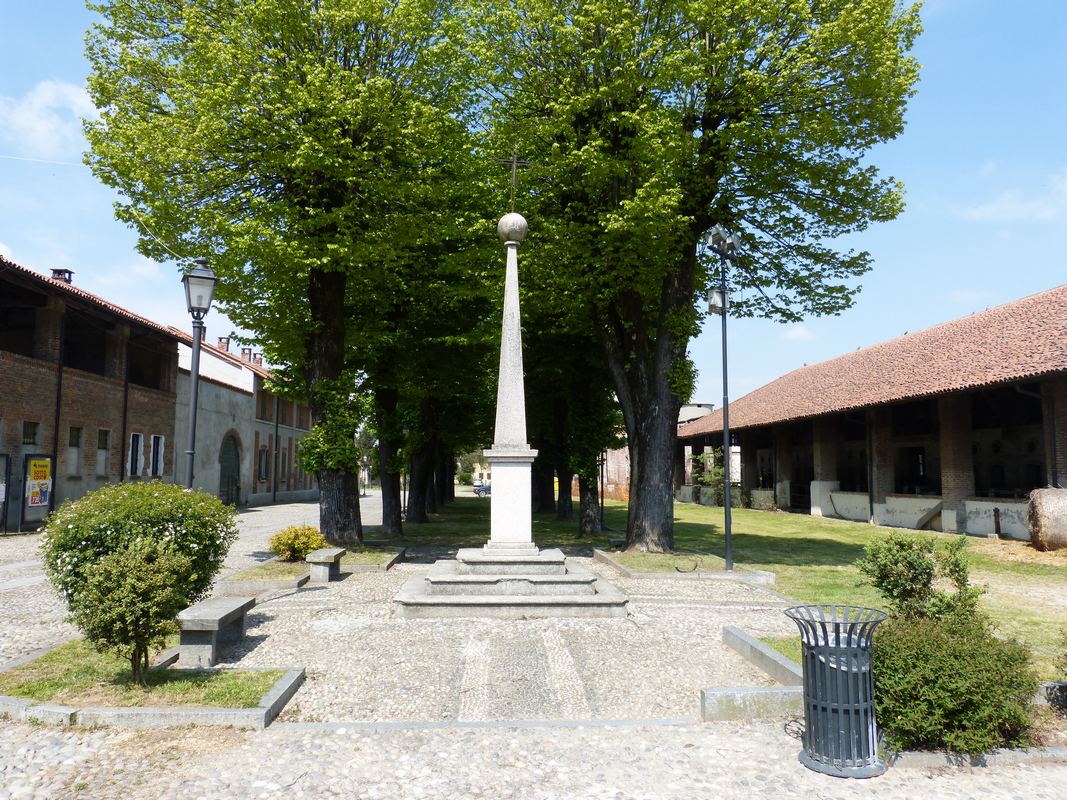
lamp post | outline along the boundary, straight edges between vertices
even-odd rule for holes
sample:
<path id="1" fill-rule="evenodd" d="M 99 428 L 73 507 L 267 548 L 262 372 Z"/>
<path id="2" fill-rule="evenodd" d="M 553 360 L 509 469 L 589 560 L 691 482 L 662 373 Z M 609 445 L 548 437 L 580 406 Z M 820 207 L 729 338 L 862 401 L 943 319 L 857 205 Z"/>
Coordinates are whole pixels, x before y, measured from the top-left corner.
<path id="1" fill-rule="evenodd" d="M 194 459 L 199 376 L 199 359 L 204 326 L 203 319 L 210 309 L 212 299 L 217 279 L 213 272 L 209 269 L 205 258 L 199 258 L 194 261 L 194 266 L 187 271 L 182 279 L 185 289 L 188 310 L 193 319 L 193 338 L 190 369 L 190 401 L 189 424 L 186 455 L 187 454 L 186 485 L 189 489 L 193 488 Z"/>
<path id="2" fill-rule="evenodd" d="M 726 571 L 733 571 L 732 547 L 730 459 L 731 455 L 729 417 L 727 350 L 727 284 L 726 280 L 727 262 L 736 260 L 737 240 L 733 235 L 727 233 L 720 225 L 716 225 L 708 235 L 707 242 L 711 250 L 720 257 L 720 288 L 711 292 L 709 299 L 709 312 L 720 314 L 722 318 L 723 420 L 724 464 L 724 518 Z"/>

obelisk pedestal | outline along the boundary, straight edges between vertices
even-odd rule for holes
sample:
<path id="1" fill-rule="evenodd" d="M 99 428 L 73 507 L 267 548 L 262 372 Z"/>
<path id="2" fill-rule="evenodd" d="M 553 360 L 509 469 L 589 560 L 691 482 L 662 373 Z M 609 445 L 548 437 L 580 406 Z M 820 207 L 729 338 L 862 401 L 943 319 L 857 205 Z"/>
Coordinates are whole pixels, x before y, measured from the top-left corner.
<path id="1" fill-rule="evenodd" d="M 405 618 L 476 616 L 512 619 L 539 616 L 625 617 L 627 598 L 607 581 L 584 567 L 568 564 L 559 548 L 540 550 L 532 540 L 531 467 L 537 453 L 527 442 L 518 283 L 517 248 L 528 230 L 525 218 L 513 212 L 502 218 L 497 228 L 507 247 L 505 293 L 495 433 L 492 449 L 484 451 L 492 470 L 490 541 L 481 548 L 460 549 L 455 560 L 438 560 L 426 575 L 414 575 L 395 598 L 397 617 Z"/>

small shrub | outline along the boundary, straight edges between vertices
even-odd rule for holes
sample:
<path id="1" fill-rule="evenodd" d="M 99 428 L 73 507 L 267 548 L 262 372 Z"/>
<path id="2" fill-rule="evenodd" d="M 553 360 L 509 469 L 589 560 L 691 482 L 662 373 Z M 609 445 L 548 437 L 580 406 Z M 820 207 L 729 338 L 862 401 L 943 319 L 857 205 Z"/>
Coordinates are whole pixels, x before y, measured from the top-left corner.
<path id="1" fill-rule="evenodd" d="M 304 526 L 291 526 L 277 532 L 271 537 L 269 546 L 272 553 L 287 561 L 302 561 L 310 553 L 318 549 L 327 547 L 327 541 L 314 526 L 302 525 Z"/>
<path id="2" fill-rule="evenodd" d="M 472 484 L 472 473 L 468 472 L 458 473 L 458 481 L 460 485 L 468 486 Z"/>
<path id="3" fill-rule="evenodd" d="M 996 639 L 986 621 L 973 614 L 960 614 L 939 618 L 893 618 L 878 628 L 873 645 L 876 715 L 888 742 L 895 749 L 946 749 L 976 755 L 1006 746 L 1024 746 L 1030 743 L 1028 705 L 1039 684 L 1027 646 L 1015 641 Z"/>
<path id="4" fill-rule="evenodd" d="M 182 589 L 186 584 L 194 564 L 191 558 L 176 551 L 173 544 L 141 539 L 106 556 L 91 569 L 73 614 L 73 620 L 99 652 L 111 652 L 130 660 L 132 680 L 144 684 L 150 648 L 162 646 L 166 637 L 178 630 L 173 618 L 188 604 Z"/>
<path id="5" fill-rule="evenodd" d="M 865 558 L 856 562 L 856 567 L 869 578 L 870 582 L 884 597 L 895 615 L 910 618 L 936 617 L 976 611 L 981 590 L 969 585 L 968 571 L 963 552 L 967 540 L 958 536 L 942 549 L 937 548 L 933 539 L 894 531 L 883 540 L 873 542 L 865 548 Z M 949 580 L 955 592 L 949 593 L 935 588 L 935 581 L 939 578 Z"/>
<path id="6" fill-rule="evenodd" d="M 63 594 L 71 611 L 75 610 L 93 568 L 107 556 L 143 539 L 173 546 L 175 552 L 190 558 L 191 567 L 177 586 L 187 603 L 195 602 L 209 590 L 230 546 L 238 534 L 234 520 L 235 512 L 212 495 L 188 491 L 183 487 L 154 481 L 110 484 L 75 501 L 67 501 L 50 516 L 45 527 L 41 551 L 46 572 L 53 583 Z"/>

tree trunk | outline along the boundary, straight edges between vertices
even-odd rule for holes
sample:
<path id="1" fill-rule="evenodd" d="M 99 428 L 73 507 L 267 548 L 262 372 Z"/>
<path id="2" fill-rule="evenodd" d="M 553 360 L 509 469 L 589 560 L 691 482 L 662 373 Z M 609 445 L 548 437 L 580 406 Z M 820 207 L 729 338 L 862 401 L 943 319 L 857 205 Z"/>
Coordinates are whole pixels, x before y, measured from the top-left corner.
<path id="1" fill-rule="evenodd" d="M 573 505 L 571 491 L 572 475 L 566 437 L 567 416 L 569 411 L 566 399 L 562 398 L 557 398 L 554 404 L 555 473 L 558 480 L 558 490 L 556 503 L 557 521 L 569 522 L 574 520 Z"/>
<path id="2" fill-rule="evenodd" d="M 431 457 L 429 467 L 426 474 L 426 510 L 429 515 L 431 513 L 436 514 L 439 510 L 437 503 L 436 478 L 436 465 Z"/>
<path id="3" fill-rule="evenodd" d="M 531 473 L 533 484 L 533 496 L 532 500 L 533 510 L 538 513 L 550 513 L 555 511 L 555 503 L 553 481 L 553 470 L 549 460 L 539 455 L 533 463 Z"/>
<path id="4" fill-rule="evenodd" d="M 336 547 L 362 547 L 363 538 L 360 509 L 358 502 L 349 502 L 350 497 L 358 497 L 359 485 L 358 473 L 335 469 L 322 469 L 318 474 L 320 493 L 320 531 L 328 543 Z M 321 519 L 330 519 L 333 524 L 329 532 L 321 526 Z"/>
<path id="5" fill-rule="evenodd" d="M 449 498 L 447 489 L 449 473 L 448 464 L 443 447 L 438 438 L 437 453 L 437 458 L 435 468 L 435 479 L 434 484 L 436 496 L 436 504 L 439 511 L 443 510 L 445 504 Z"/>
<path id="6" fill-rule="evenodd" d="M 411 454 L 411 474 L 406 521 L 410 523 L 428 523 L 427 510 L 427 492 L 432 485 L 433 467 L 433 457 L 436 435 L 436 402 L 434 398 L 426 398 L 421 402 L 420 415 L 420 434 L 421 446 Z"/>
<path id="7" fill-rule="evenodd" d="M 600 521 L 599 500 L 596 482 L 588 482 L 579 475 L 579 537 L 591 537 L 600 534 L 602 530 Z"/>
<path id="8" fill-rule="evenodd" d="M 398 456 L 400 441 L 391 431 L 394 422 L 392 418 L 395 413 L 398 400 L 398 392 L 394 389 L 377 389 L 375 393 L 376 419 L 379 447 L 379 474 L 381 483 L 382 503 L 382 516 L 381 535 L 386 538 L 397 538 L 402 536 L 402 509 L 401 478 L 402 468 Z"/>
<path id="9" fill-rule="evenodd" d="M 313 268 L 310 272 L 308 286 L 309 309 L 313 321 L 317 323 L 307 341 L 307 368 L 305 376 L 309 391 L 309 404 L 314 422 L 328 424 L 327 405 L 319 390 L 321 383 L 339 380 L 344 369 L 344 348 L 345 330 L 344 303 L 346 276 L 345 271 L 329 271 Z M 320 490 L 320 532 L 329 542 L 363 541 L 360 521 L 358 473 L 334 470 L 320 470 L 318 474 Z"/>
<path id="10" fill-rule="evenodd" d="M 450 451 L 447 455 L 446 464 L 446 498 L 447 502 L 455 502 L 455 495 L 456 460 L 454 451 Z"/>
<path id="11" fill-rule="evenodd" d="M 672 334 L 668 321 L 671 315 L 691 302 L 696 253 L 695 245 L 689 249 L 684 267 L 669 273 L 664 280 L 659 313 L 654 331 L 648 331 L 642 297 L 634 293 L 624 295 L 616 305 L 597 317 L 597 331 L 626 424 L 631 464 L 626 549 L 632 552 L 670 552 L 674 550 L 673 527 L 673 456 L 677 435 L 677 416 L 683 399 L 674 393 L 669 375 L 673 366 L 686 358 L 687 336 Z"/>

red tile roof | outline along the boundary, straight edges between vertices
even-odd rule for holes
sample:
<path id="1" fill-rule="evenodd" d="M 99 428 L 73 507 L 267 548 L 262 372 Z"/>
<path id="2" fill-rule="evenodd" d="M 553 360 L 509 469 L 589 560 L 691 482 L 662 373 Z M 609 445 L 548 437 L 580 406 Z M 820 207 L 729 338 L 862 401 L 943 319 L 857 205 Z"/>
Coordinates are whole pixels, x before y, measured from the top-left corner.
<path id="1" fill-rule="evenodd" d="M 1067 371 L 1067 284 L 1044 292 L 796 370 L 729 404 L 731 430 L 866 408 L 880 404 L 1024 380 L 1031 381 L 1045 374 Z M 678 435 L 685 438 L 722 431 L 722 410 L 718 410 L 679 428 Z"/>
<path id="2" fill-rule="evenodd" d="M 45 285 L 49 290 L 58 290 L 59 294 L 72 295 L 128 320 L 152 329 L 174 339 L 175 333 L 169 328 L 125 309 L 84 290 L 66 282 L 47 277 L 12 262 L 0 255 L 0 275 L 13 272 L 17 276 L 30 279 L 34 282 Z"/>

